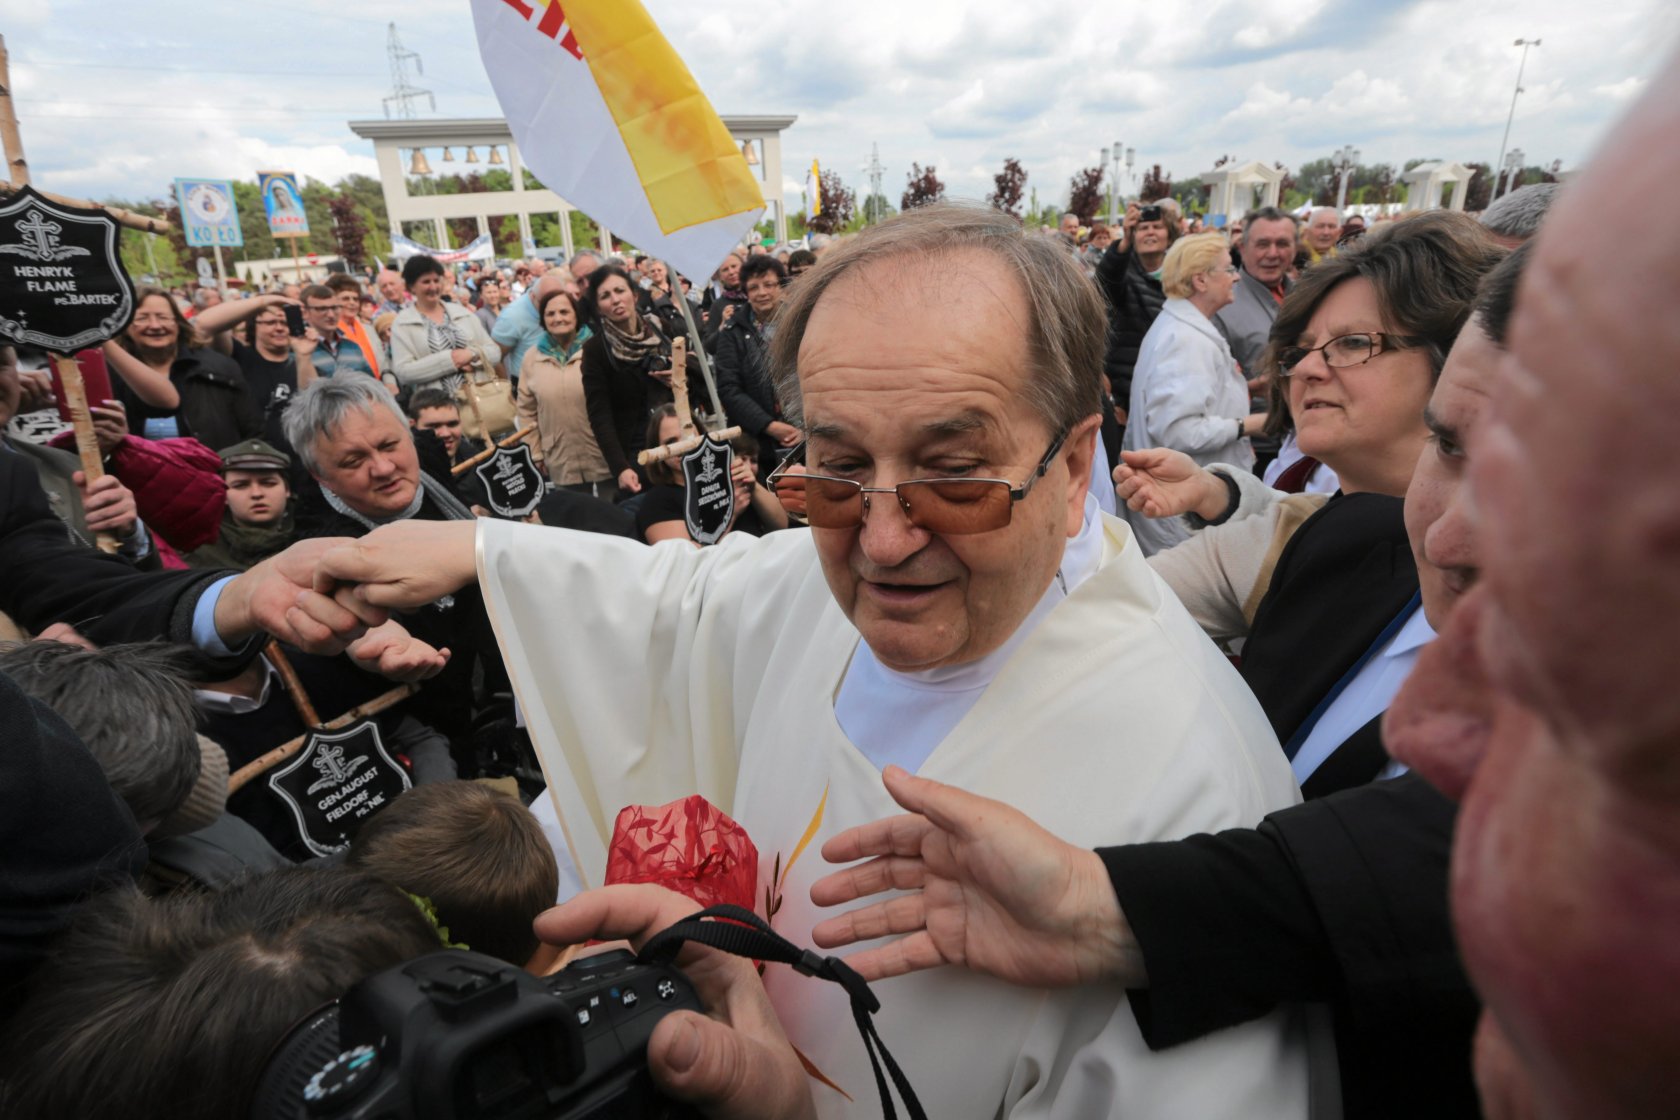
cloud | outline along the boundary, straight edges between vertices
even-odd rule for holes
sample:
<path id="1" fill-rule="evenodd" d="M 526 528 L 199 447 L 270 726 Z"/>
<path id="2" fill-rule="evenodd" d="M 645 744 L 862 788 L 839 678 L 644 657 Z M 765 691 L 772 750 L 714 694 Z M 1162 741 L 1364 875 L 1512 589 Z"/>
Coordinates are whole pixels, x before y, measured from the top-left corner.
<path id="1" fill-rule="evenodd" d="M 862 195 L 871 145 L 880 148 L 884 193 L 896 203 L 911 162 L 936 165 L 953 195 L 983 198 L 1005 156 L 1020 159 L 1042 206 L 1065 203 L 1069 178 L 1117 140 L 1137 151 L 1136 172 L 1157 162 L 1181 179 L 1207 169 L 1221 155 L 1298 165 L 1351 142 L 1371 163 L 1432 156 L 1466 161 L 1494 159 L 1510 106 L 1520 53 L 1510 45 L 1514 34 L 1545 40 L 1528 57 L 1511 140 L 1543 162 L 1579 163 L 1663 60 L 1680 30 L 1680 6 L 1669 0 L 1633 0 L 1584 10 L 1576 0 L 1487 0 L 1470 8 L 1450 0 L 1208 0 L 1202 5 L 1092 5 L 1081 0 L 1037 0 L 1024 6 L 971 0 L 856 0 L 842 11 L 830 0 L 644 0 L 720 112 L 798 115 L 783 141 L 786 206 L 798 210 L 800 171 L 814 155 Z M 385 48 L 389 19 L 426 66 L 414 83 L 435 93 L 439 116 L 488 116 L 498 111 L 476 50 L 469 7 L 458 0 L 408 0 L 401 6 L 347 6 L 340 0 L 294 0 L 282 13 L 256 7 L 239 21 L 206 20 L 185 0 L 122 6 L 90 0 L 2 0 L 28 155 L 43 187 L 98 197 L 156 197 L 179 175 L 250 175 L 274 165 L 329 181 L 348 173 L 373 173 L 372 146 L 347 131 L 346 120 L 380 116 L 390 84 Z"/>
<path id="2" fill-rule="evenodd" d="M 1594 87 L 1593 92 L 1614 101 L 1621 102 L 1629 101 L 1642 90 L 1647 80 L 1638 76 L 1630 76 L 1618 82 L 1605 84 Z"/>

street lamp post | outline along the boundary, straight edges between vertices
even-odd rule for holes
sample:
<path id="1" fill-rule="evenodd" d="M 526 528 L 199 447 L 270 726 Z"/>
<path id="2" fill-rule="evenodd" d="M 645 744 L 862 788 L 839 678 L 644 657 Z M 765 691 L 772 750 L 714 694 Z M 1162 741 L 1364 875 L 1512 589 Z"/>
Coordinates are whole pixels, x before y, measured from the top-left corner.
<path id="1" fill-rule="evenodd" d="M 1514 45 L 1523 48 L 1516 83 L 1505 129 L 1502 137 L 1500 157 L 1493 167 L 1497 169 L 1504 166 L 1508 141 L 1518 96 L 1523 92 L 1522 81 L 1528 48 L 1541 45 L 1541 39 L 1529 40 L 1519 38 L 1514 41 Z"/>
<path id="2" fill-rule="evenodd" d="M 1128 147 L 1125 152 L 1125 161 L 1127 184 L 1129 188 L 1134 178 L 1133 170 L 1135 157 L 1135 148 Z"/>
<path id="3" fill-rule="evenodd" d="M 1504 180 L 1504 188 L 1501 194 L 1509 194 L 1515 187 L 1515 175 L 1521 172 L 1526 159 L 1526 154 L 1521 148 L 1510 150 L 1506 157 L 1503 168 Z"/>
<path id="4" fill-rule="evenodd" d="M 1110 156 L 1110 148 L 1104 147 L 1101 151 L 1101 160 L 1099 166 L 1101 168 L 1104 179 L 1108 178 L 1108 168 Z M 1111 181 L 1108 186 L 1107 192 L 1112 199 L 1112 191 L 1113 185 Z M 1099 218 L 1102 208 L 1099 204 Z"/>
<path id="5" fill-rule="evenodd" d="M 1334 153 L 1333 158 L 1339 181 L 1336 206 L 1339 214 L 1345 206 L 1349 174 L 1352 168 L 1357 166 L 1361 153 L 1350 145 L 1346 145 Z"/>
<path id="6" fill-rule="evenodd" d="M 1122 185 L 1120 177 L 1123 154 L 1123 148 L 1121 142 L 1116 140 L 1111 149 L 1111 177 L 1113 184 L 1110 211 L 1110 227 L 1118 226 L 1122 199 Z"/>

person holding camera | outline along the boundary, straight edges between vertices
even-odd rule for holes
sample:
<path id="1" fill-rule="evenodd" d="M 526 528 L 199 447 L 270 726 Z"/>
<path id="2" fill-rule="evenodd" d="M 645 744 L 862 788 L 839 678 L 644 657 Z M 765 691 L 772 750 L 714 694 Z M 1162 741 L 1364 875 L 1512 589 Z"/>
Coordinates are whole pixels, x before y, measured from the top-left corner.
<path id="1" fill-rule="evenodd" d="M 642 492 L 646 481 L 635 465 L 635 455 L 646 447 L 646 428 L 651 413 L 674 400 L 672 388 L 673 369 L 680 363 L 689 377 L 698 365 L 682 337 L 668 338 L 657 317 L 639 310 L 639 289 L 622 266 L 606 265 L 592 273 L 592 301 L 601 330 L 583 344 L 581 369 L 586 409 L 595 438 L 622 495 Z"/>
<path id="2" fill-rule="evenodd" d="M 1112 243 L 1097 265 L 1096 277 L 1109 309 L 1109 327 L 1102 368 L 1116 401 L 1130 401 L 1132 375 L 1144 338 L 1167 299 L 1160 278 L 1167 250 L 1180 234 L 1177 207 L 1169 198 L 1148 205 L 1128 204 L 1120 239 Z"/>

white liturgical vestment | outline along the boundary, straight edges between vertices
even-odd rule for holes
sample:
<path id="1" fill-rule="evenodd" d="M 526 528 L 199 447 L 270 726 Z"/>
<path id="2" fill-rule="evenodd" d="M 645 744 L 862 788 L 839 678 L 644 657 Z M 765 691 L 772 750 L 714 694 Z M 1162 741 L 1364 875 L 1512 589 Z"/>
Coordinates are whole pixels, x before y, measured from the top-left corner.
<path id="1" fill-rule="evenodd" d="M 860 638 L 829 593 L 809 532 L 788 530 L 757 539 L 736 533 L 710 549 L 675 541 L 652 547 L 612 537 L 480 519 L 478 563 L 481 585 L 574 862 L 586 887 L 599 886 L 615 815 L 627 804 L 657 805 L 698 792 L 739 821 L 759 849 L 759 911 L 768 890 L 777 931 L 802 946 L 825 912 L 809 902 L 810 884 L 832 869 L 818 854 L 823 842 L 846 828 L 901 812 L 881 784 L 879 772 L 839 729 L 833 701 Z M 1103 515 L 1102 565 L 1040 621 L 917 772 L 1011 804 L 1070 843 L 1083 847 L 1168 839 L 1252 824 L 1299 798 L 1287 764 L 1252 693 L 1143 560 L 1123 521 Z M 959 969 L 945 968 L 877 982 L 877 1026 L 933 1118 L 1296 1118 L 1307 1114 L 1308 1076 L 1304 1030 L 1284 1011 L 1160 1053 L 1149 1053 L 1119 985 L 1048 991 L 1021 988 Z M 852 1100 L 813 1080 L 812 1090 L 822 1117 L 878 1117 L 880 1108 L 869 1062 L 841 989 L 771 964 L 764 983 L 792 1042 Z"/>

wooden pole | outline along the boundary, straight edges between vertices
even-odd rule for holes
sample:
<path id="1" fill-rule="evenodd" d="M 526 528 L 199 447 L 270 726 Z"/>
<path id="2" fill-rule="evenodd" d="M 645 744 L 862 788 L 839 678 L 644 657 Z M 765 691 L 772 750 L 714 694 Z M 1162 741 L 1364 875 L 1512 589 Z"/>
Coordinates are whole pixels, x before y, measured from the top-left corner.
<path id="1" fill-rule="evenodd" d="M 8 195 L 32 182 L 22 143 L 9 74 L 9 53 L 5 45 L 4 35 L 0 35 L 0 142 L 8 167 L 8 181 L 0 184 L 0 195 Z M 101 206 L 89 200 L 77 199 L 42 191 L 43 197 L 67 206 L 86 209 L 102 209 L 124 227 L 152 233 L 167 233 L 171 227 L 167 222 L 135 213 L 120 207 Z"/>
<path id="2" fill-rule="evenodd" d="M 304 281 L 298 245 L 299 239 L 299 235 L 291 233 L 290 237 L 293 250 L 294 264 L 298 283 L 302 285 Z"/>
<path id="3" fill-rule="evenodd" d="M 219 292 L 226 298 L 227 292 L 227 282 L 222 259 L 221 246 L 217 244 L 212 246 L 214 255 Z"/>
<path id="4" fill-rule="evenodd" d="M 90 200 L 75 198 L 37 189 L 37 193 L 49 200 L 70 207 L 103 211 L 121 226 L 141 232 L 156 234 L 168 234 L 173 227 L 162 219 L 140 214 L 125 208 L 101 204 Z M 16 192 L 22 184 L 0 181 L 0 198 Z"/>
<path id="5" fill-rule="evenodd" d="M 686 343 L 684 349 L 684 359 L 680 364 L 674 351 L 672 361 L 672 388 L 677 416 L 683 433 L 687 436 L 693 436 L 697 431 L 689 398 L 687 380 Z"/>
<path id="6" fill-rule="evenodd" d="M 537 430 L 537 425 L 531 425 L 513 433 L 485 450 L 451 467 L 452 475 L 458 475 L 492 457 L 498 449 L 509 448 L 520 442 Z"/>
<path id="7" fill-rule="evenodd" d="M 271 750 L 230 775 L 228 791 L 230 796 L 246 784 L 294 756 L 304 747 L 315 732 L 337 730 L 386 710 L 407 699 L 418 691 L 418 686 L 410 682 L 369 701 Z"/>
<path id="8" fill-rule="evenodd" d="M 30 181 L 29 168 L 24 154 L 9 74 L 9 53 L 5 45 L 4 35 L 0 35 L 0 137 L 8 167 L 8 176 L 11 181 L 20 185 L 28 185 Z"/>
<path id="9" fill-rule="evenodd" d="M 264 653 L 279 675 L 300 717 L 306 725 L 312 728 L 320 726 L 322 722 L 295 671 L 277 640 L 271 639 L 265 646 Z"/>
<path id="10" fill-rule="evenodd" d="M 67 409 L 70 413 L 77 449 L 87 485 L 104 476 L 103 463 L 92 421 L 80 368 L 72 357 L 54 353 L 52 357 L 58 376 L 63 387 Z M 115 553 L 120 545 L 118 540 L 112 533 L 100 532 L 96 534 L 96 545 L 104 552 Z"/>
<path id="11" fill-rule="evenodd" d="M 685 454 L 700 446 L 704 438 L 697 433 L 671 444 L 644 450 L 638 453 L 638 462 L 643 465 L 662 461 Z M 708 437 L 718 442 L 727 442 L 741 435 L 741 429 L 738 425 L 707 433 Z"/>

